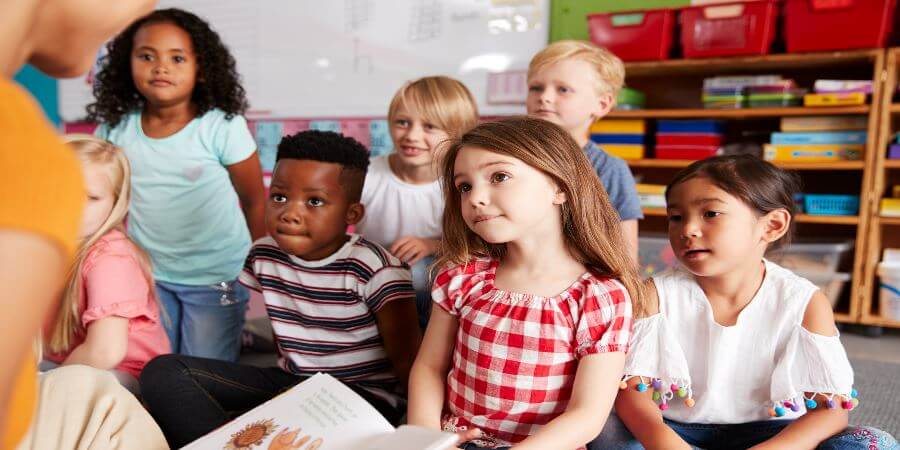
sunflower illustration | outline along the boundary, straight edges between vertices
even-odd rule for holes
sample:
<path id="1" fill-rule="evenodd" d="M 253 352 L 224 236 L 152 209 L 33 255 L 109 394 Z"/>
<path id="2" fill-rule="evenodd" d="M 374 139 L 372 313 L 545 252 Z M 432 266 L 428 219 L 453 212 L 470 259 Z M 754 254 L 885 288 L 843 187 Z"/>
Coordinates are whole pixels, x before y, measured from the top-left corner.
<path id="1" fill-rule="evenodd" d="M 274 419 L 265 419 L 249 424 L 239 431 L 233 434 L 230 439 L 223 448 L 225 450 L 251 450 L 252 447 L 261 445 L 266 438 L 275 431 L 277 427 L 274 423 Z"/>

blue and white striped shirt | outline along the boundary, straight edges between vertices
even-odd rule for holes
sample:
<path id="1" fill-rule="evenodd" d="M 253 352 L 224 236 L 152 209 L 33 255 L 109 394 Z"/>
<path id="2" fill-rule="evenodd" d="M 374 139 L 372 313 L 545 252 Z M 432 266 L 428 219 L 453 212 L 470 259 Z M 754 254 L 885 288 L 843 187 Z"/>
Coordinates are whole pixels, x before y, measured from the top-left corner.
<path id="1" fill-rule="evenodd" d="M 375 314 L 388 302 L 399 300 L 415 301 L 409 268 L 383 248 L 354 234 L 347 243 L 329 257 L 316 261 L 306 261 L 282 251 L 270 236 L 256 241 L 251 249 L 239 280 L 248 287 L 262 293 L 272 325 L 279 353 L 279 364 L 282 369 L 301 376 L 311 376 L 318 372 L 327 373 L 343 381 L 352 382 L 397 406 L 400 401 L 401 386 L 393 372 L 378 329 Z"/>

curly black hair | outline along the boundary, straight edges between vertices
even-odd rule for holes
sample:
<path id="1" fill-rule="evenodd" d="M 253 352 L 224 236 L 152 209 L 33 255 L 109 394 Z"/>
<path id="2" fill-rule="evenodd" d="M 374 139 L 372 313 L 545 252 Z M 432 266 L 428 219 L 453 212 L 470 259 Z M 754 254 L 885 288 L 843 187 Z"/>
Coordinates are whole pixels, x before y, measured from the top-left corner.
<path id="1" fill-rule="evenodd" d="M 353 138 L 338 133 L 327 131 L 310 130 L 299 132 L 293 135 L 284 136 L 278 146 L 276 161 L 284 159 L 303 160 L 309 160 L 342 165 L 340 180 L 351 201 L 356 202 L 360 199 L 369 162 L 369 153 L 365 146 Z"/>
<path id="2" fill-rule="evenodd" d="M 133 111 L 143 108 L 145 100 L 134 84 L 131 73 L 131 56 L 135 35 L 142 26 L 154 23 L 171 23 L 186 31 L 191 38 L 198 65 L 197 82 L 193 91 L 191 100 L 197 110 L 198 116 L 214 108 L 224 110 L 228 119 L 244 113 L 248 107 L 245 90 L 241 85 L 234 58 L 219 36 L 206 21 L 189 12 L 174 8 L 155 11 L 133 23 L 107 45 L 108 53 L 101 61 L 103 68 L 97 75 L 93 90 L 96 101 L 87 107 L 88 120 L 105 123 L 112 127 L 118 124 L 124 116 Z"/>

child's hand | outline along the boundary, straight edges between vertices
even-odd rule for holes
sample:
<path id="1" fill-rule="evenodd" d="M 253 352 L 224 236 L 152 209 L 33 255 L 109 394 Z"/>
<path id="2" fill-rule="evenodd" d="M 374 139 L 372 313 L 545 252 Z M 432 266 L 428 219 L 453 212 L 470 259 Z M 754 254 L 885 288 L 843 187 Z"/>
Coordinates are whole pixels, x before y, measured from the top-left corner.
<path id="1" fill-rule="evenodd" d="M 268 446 L 268 450 L 285 450 L 298 449 L 310 439 L 310 436 L 304 436 L 295 443 L 294 440 L 300 431 L 299 429 L 292 431 L 288 428 L 285 428 L 275 436 Z"/>
<path id="2" fill-rule="evenodd" d="M 473 440 L 481 438 L 482 434 L 481 430 L 477 428 L 476 428 L 455 432 L 458 438 L 457 444 L 461 445 Z"/>
<path id="3" fill-rule="evenodd" d="M 412 266 L 428 255 L 434 253 L 436 247 L 433 240 L 419 238 L 408 236 L 397 239 L 391 246 L 389 251 L 404 262 Z"/>

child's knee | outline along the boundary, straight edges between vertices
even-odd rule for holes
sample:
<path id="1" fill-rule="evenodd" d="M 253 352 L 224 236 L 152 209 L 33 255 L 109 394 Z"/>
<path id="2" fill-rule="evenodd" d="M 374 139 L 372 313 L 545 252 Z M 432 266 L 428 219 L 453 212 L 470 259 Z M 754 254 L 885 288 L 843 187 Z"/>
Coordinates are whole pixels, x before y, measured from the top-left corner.
<path id="1" fill-rule="evenodd" d="M 174 354 L 167 354 L 158 356 L 146 364 L 140 375 L 140 388 L 143 398 L 148 399 L 161 390 L 165 391 L 170 389 L 177 383 L 178 379 L 187 376 L 186 372 L 187 367 L 182 360 L 182 355 Z"/>
<path id="2" fill-rule="evenodd" d="M 851 427 L 822 443 L 818 448 L 821 450 L 868 450 L 872 449 L 883 450 L 894 450 L 898 448 L 898 444 L 895 438 L 889 433 L 875 428 L 867 427 Z"/>

